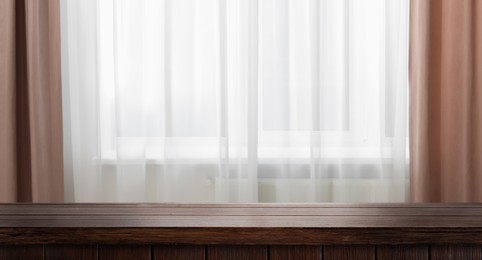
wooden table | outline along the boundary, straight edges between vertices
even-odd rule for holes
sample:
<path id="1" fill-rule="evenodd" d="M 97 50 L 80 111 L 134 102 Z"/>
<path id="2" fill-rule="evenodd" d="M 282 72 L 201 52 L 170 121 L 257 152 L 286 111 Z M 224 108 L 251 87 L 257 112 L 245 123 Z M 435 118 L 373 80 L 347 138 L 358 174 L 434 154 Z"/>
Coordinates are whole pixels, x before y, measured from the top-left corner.
<path id="1" fill-rule="evenodd" d="M 209 205 L 163 204 L 0 204 L 0 259 L 134 259 L 179 259 L 383 259 L 481 259 L 482 229 L 482 205 L 476 204 L 218 204 Z"/>

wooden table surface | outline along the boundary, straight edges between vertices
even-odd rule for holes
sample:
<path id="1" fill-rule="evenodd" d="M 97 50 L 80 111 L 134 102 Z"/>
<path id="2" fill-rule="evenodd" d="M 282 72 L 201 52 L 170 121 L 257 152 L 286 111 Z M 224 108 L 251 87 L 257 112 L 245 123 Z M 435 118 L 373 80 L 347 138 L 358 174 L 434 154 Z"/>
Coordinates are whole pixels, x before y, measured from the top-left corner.
<path id="1" fill-rule="evenodd" d="M 88 243 L 145 244 L 159 243 L 170 244 L 263 244 L 280 245 L 353 244 L 410 244 L 426 242 L 435 243 L 482 243 L 482 205 L 478 204 L 215 204 L 209 205 L 197 204 L 0 204 L 0 244 L 84 244 Z"/>

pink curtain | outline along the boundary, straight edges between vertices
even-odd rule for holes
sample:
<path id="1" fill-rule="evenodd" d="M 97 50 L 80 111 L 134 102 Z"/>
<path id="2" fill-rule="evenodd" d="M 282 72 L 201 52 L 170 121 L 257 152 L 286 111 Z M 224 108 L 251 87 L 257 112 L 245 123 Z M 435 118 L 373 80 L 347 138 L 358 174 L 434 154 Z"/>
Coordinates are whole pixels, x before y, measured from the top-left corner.
<path id="1" fill-rule="evenodd" d="M 60 54 L 60 13 L 58 0 L 0 0 L 0 185 L 0 202 L 63 202 L 62 121 L 61 113 Z"/>
<path id="2" fill-rule="evenodd" d="M 411 194 L 413 202 L 482 202 L 482 0 L 411 0 L 410 51 L 410 139 L 411 173 Z"/>

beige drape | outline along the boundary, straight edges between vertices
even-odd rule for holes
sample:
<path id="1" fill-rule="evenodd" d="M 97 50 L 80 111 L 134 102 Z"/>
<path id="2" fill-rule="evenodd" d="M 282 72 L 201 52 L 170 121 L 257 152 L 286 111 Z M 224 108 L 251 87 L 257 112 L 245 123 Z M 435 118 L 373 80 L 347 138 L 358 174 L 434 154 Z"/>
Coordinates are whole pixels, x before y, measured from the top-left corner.
<path id="1" fill-rule="evenodd" d="M 62 131 L 61 112 L 60 55 L 60 17 L 58 0 L 0 0 L 0 202 L 63 202 Z"/>
<path id="2" fill-rule="evenodd" d="M 410 51 L 410 132 L 411 190 L 412 200 L 416 202 L 482 202 L 482 0 L 411 0 Z"/>

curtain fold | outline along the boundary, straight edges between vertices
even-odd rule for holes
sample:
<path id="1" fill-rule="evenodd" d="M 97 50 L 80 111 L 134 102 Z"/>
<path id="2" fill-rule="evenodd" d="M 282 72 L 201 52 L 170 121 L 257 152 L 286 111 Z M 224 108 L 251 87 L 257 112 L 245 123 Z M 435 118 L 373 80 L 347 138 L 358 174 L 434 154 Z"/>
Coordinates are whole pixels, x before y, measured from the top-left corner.
<path id="1" fill-rule="evenodd" d="M 482 0 L 463 0 L 459 1 L 447 0 L 411 0 L 410 65 L 410 130 L 411 178 L 411 193 L 413 202 L 482 202 L 482 190 L 479 185 L 482 181 L 482 30 Z"/>
<path id="2" fill-rule="evenodd" d="M 60 75 L 60 17 L 59 0 L 30 1 L 26 0 L 5 0 L 0 2 L 0 156 L 0 202 L 63 202 L 63 165 L 62 136 L 62 111 Z"/>

